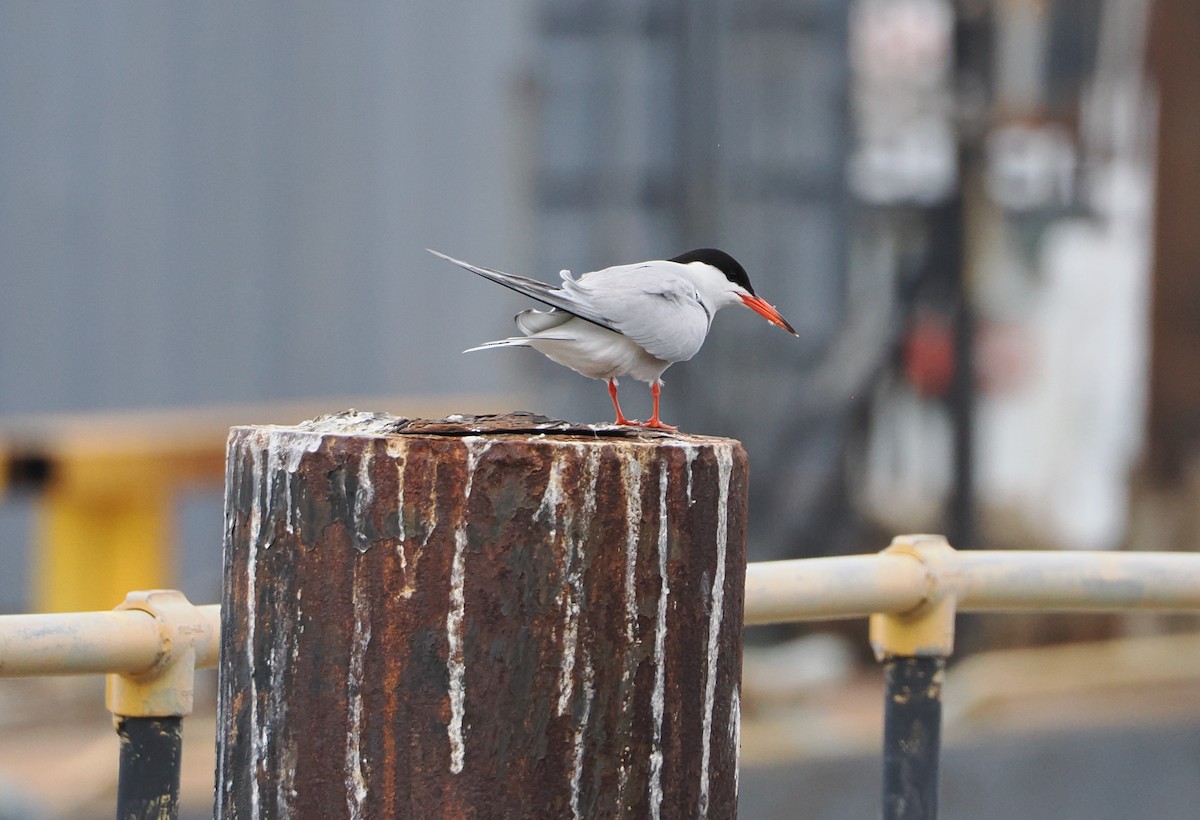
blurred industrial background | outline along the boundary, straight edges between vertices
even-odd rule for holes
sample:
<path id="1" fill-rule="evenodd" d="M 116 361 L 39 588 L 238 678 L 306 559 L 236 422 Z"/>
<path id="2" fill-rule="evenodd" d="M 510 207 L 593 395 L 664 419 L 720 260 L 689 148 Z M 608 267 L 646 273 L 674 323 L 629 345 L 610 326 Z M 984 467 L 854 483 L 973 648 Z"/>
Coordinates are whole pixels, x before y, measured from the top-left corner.
<path id="1" fill-rule="evenodd" d="M 701 355 L 668 371 L 663 415 L 686 430 L 742 439 L 752 464 L 750 560 L 879 550 L 896 531 L 945 531 L 956 548 L 1195 549 L 1200 545 L 1200 237 L 1200 7 L 1168 0 L 643 0 L 500 0 L 490 3 L 164 4 L 126 0 L 106 4 L 2 2 L 0 15 L 0 453 L 8 454 L 0 499 L 0 612 L 55 607 L 106 567 L 63 568 L 45 560 L 46 542 L 93 525 L 53 510 L 61 459 L 99 445 L 204 449 L 231 423 L 295 422 L 362 396 L 392 397 L 373 409 L 403 415 L 524 409 L 585 422 L 609 419 L 604 388 L 521 350 L 460 355 L 465 347 L 507 334 L 522 300 L 426 255 L 425 248 L 541 279 L 713 245 L 731 252 L 800 333 L 797 341 L 740 312 L 721 315 Z M 1081 669 L 1096 669 L 1136 635 L 1165 647 L 1142 679 L 1122 678 L 1113 699 L 1081 695 L 1091 675 L 1034 694 L 1037 718 L 1011 722 L 1009 702 L 979 719 L 981 741 L 945 764 L 948 817 L 1189 817 L 1200 797 L 1200 677 L 1183 656 L 1198 657 L 1194 618 L 999 618 L 965 621 L 960 654 L 1103 638 Z M 873 814 L 879 707 L 860 622 L 823 633 L 760 630 L 747 659 L 745 817 L 842 818 Z M 163 572 L 196 603 L 220 598 L 220 482 L 199 455 L 158 530 Z M 29 728 L 29 715 L 24 691 L 0 688 L 0 725 Z M 1022 686 L 976 674 L 982 701 Z M 1117 778 L 1135 764 L 1161 804 Z M 87 816 L 89 794 L 58 806 L 58 816 Z M 632 384 L 626 409 L 643 416 L 649 392 Z M 1036 759 L 1073 760 L 1051 779 Z M 1020 739 L 1039 725 L 1072 729 Z"/>

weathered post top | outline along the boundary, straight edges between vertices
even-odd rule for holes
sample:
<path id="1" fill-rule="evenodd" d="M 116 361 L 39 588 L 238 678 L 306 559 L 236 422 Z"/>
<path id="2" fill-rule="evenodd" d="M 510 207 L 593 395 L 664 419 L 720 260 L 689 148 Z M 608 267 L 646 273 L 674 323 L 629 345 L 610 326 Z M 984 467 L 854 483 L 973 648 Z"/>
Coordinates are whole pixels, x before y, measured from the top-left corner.
<path id="1" fill-rule="evenodd" d="M 736 799 L 747 470 L 744 450 L 733 440 L 604 426 L 578 426 L 526 414 L 421 421 L 350 411 L 289 427 L 236 427 L 230 435 L 227 462 L 224 594 L 218 733 L 217 816 L 426 817 L 733 817 Z"/>

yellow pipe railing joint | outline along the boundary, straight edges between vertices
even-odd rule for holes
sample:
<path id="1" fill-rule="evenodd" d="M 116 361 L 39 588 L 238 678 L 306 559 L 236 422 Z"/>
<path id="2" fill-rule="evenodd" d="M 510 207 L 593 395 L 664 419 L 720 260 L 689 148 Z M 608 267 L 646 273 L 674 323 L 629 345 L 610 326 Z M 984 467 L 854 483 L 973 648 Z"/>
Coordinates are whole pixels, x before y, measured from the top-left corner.
<path id="1" fill-rule="evenodd" d="M 153 618 L 159 629 L 161 649 L 153 664 L 143 671 L 108 674 L 106 682 L 106 703 L 114 718 L 183 716 L 192 713 L 194 694 L 194 674 L 198 659 L 210 656 L 219 639 L 219 628 L 177 590 L 148 590 L 128 593 L 126 599 L 115 609 L 141 611 Z"/>
<path id="2" fill-rule="evenodd" d="M 919 563 L 925 574 L 927 585 L 924 599 L 913 609 L 898 613 L 874 613 L 869 618 L 870 643 L 878 660 L 899 657 L 949 657 L 953 651 L 955 620 L 958 598 L 954 560 L 956 553 L 942 535 L 907 535 L 895 537 L 883 554 L 908 557 Z"/>

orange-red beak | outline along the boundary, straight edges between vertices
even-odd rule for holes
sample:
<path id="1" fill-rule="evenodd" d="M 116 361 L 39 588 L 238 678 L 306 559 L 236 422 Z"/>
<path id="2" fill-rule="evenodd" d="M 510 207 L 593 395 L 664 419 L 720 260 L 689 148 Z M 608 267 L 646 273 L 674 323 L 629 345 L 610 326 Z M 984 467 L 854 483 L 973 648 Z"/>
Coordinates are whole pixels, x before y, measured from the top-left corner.
<path id="1" fill-rule="evenodd" d="M 776 326 L 780 327 L 793 335 L 799 336 L 792 327 L 779 313 L 775 308 L 759 297 L 742 294 L 738 294 L 744 303 L 748 307 Z"/>

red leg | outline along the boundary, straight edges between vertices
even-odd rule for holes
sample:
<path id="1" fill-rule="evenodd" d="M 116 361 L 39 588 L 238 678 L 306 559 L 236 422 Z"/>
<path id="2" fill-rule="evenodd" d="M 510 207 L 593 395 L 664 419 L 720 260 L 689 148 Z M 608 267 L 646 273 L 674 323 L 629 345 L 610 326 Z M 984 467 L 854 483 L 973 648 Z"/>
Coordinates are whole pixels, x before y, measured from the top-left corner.
<path id="1" fill-rule="evenodd" d="M 651 386 L 653 401 L 653 414 L 651 418 L 644 426 L 650 428 L 675 431 L 679 428 L 663 423 L 660 418 L 659 409 L 661 386 L 659 382 L 655 381 Z"/>
<path id="2" fill-rule="evenodd" d="M 608 389 L 614 408 L 616 415 L 616 425 L 632 426 L 640 424 L 635 420 L 630 420 L 624 417 L 618 401 L 618 394 L 617 385 L 615 379 L 608 379 Z"/>

